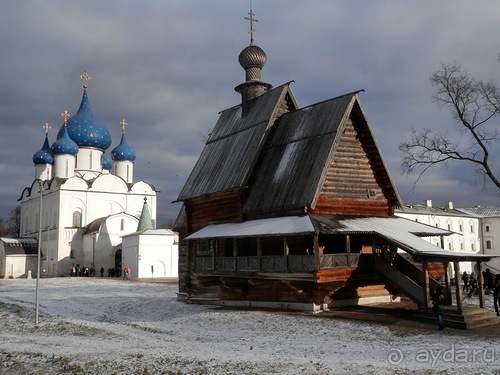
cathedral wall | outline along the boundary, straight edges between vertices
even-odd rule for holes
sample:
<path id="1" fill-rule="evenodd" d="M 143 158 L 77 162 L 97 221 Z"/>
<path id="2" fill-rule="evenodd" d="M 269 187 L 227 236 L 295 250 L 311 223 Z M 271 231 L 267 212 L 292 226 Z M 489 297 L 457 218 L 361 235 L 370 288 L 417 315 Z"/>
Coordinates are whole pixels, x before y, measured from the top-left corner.
<path id="1" fill-rule="evenodd" d="M 78 154 L 76 158 L 76 171 L 91 171 L 102 172 L 102 165 L 101 160 L 103 152 L 102 150 L 94 148 L 80 148 Z"/>
<path id="2" fill-rule="evenodd" d="M 55 156 L 53 175 L 54 177 L 65 178 L 69 178 L 74 176 L 75 164 L 75 158 L 73 155 L 65 154 L 60 154 Z"/>
<path id="3" fill-rule="evenodd" d="M 133 163 L 129 161 L 115 161 L 114 164 L 114 171 L 116 175 L 122 178 L 128 183 L 132 183 L 133 181 Z"/>

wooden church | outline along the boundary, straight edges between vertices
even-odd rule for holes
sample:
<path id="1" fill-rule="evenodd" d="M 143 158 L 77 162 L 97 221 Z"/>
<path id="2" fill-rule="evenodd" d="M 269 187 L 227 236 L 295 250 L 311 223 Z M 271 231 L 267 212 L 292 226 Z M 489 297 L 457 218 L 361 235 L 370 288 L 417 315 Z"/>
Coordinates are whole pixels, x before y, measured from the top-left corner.
<path id="1" fill-rule="evenodd" d="M 253 42 L 253 37 L 250 44 L 239 54 L 239 62 L 246 74 L 246 80 L 234 89 L 242 96 L 240 104 L 222 111 L 198 160 L 176 200 L 184 203 L 174 228 L 180 233 L 179 262 L 179 296 L 187 302 L 294 309 L 313 312 L 343 304 L 355 304 L 383 299 L 388 301 L 398 295 L 407 295 L 419 304 L 426 306 L 437 276 L 449 283 L 445 269 L 453 260 L 448 252 L 419 237 L 449 235 L 448 231 L 393 216 L 394 209 L 402 205 L 361 104 L 359 90 L 302 108 L 298 104 L 288 82 L 275 88 L 261 80 L 261 71 L 267 60 L 265 52 Z"/>

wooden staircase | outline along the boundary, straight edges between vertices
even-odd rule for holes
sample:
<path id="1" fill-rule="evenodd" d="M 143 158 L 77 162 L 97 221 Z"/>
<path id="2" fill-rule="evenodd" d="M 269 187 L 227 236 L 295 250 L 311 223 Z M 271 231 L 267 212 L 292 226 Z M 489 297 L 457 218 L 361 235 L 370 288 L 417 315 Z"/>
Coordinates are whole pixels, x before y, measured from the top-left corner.
<path id="1" fill-rule="evenodd" d="M 500 318 L 497 317 L 495 313 L 487 309 L 481 308 L 465 308 L 461 311 L 451 308 L 444 308 L 443 317 L 445 323 L 445 327 L 450 327 L 462 329 L 472 329 L 487 326 L 496 325 L 500 323 Z M 427 307 L 421 307 L 414 313 L 413 317 L 430 323 L 437 323 L 437 319 L 431 308 Z"/>
<path id="2" fill-rule="evenodd" d="M 408 261 L 401 257 L 395 258 L 392 264 L 382 256 L 375 256 L 375 267 L 380 275 L 387 281 L 394 290 L 403 293 L 417 304 L 418 309 L 412 317 L 431 323 L 437 323 L 437 319 L 431 308 L 427 306 L 425 299 L 423 283 L 423 272 Z M 488 309 L 480 308 L 464 307 L 462 311 L 458 311 L 455 306 L 446 306 L 443 315 L 445 326 L 463 329 L 469 329 L 493 325 L 497 325 L 500 321 L 496 314 Z M 429 281 L 432 291 L 440 284 L 430 276 Z M 448 296 L 449 303 L 451 304 L 451 296 Z"/>

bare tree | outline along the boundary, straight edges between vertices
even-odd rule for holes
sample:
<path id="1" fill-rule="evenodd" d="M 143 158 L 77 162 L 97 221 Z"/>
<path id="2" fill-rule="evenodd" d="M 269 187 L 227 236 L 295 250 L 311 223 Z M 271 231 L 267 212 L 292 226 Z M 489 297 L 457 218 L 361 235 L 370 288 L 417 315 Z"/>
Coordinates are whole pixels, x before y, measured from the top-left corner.
<path id="1" fill-rule="evenodd" d="M 454 134 L 434 132 L 428 129 L 420 130 L 412 129 L 411 139 L 398 145 L 401 152 L 403 172 L 407 174 L 420 171 L 415 184 L 429 168 L 438 165 L 446 166 L 450 161 L 460 161 L 470 163 L 476 166 L 477 173 L 485 180 L 489 179 L 500 190 L 500 183 L 492 169 L 490 158 L 493 143 L 500 142 L 500 134 L 498 130 L 498 124 L 492 124 L 500 113 L 500 89 L 491 81 L 487 83 L 473 78 L 456 62 L 444 64 L 429 78 L 436 90 L 432 100 L 440 107 L 449 110 L 455 122 L 458 133 Z"/>
<path id="2" fill-rule="evenodd" d="M 5 222 L 5 221 L 1 216 L 0 218 L 0 237 L 6 237 L 10 235 L 9 230 Z"/>
<path id="3" fill-rule="evenodd" d="M 18 205 L 10 211 L 9 216 L 8 222 L 9 224 L 9 230 L 12 236 L 15 237 L 19 237 L 20 235 L 21 213 L 21 207 L 22 206 Z"/>

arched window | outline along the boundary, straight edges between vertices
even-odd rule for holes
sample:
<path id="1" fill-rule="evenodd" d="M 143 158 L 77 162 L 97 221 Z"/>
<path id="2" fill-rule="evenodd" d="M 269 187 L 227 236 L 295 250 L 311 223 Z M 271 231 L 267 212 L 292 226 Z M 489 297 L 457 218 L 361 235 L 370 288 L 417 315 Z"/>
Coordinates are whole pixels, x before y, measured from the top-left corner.
<path id="1" fill-rule="evenodd" d="M 492 247 L 492 245 L 491 240 L 487 240 L 486 243 L 486 247 L 487 249 L 491 249 Z"/>
<path id="2" fill-rule="evenodd" d="M 81 227 L 82 223 L 82 213 L 79 211 L 75 211 L 73 212 L 72 225 L 74 227 Z"/>
<path id="3" fill-rule="evenodd" d="M 471 220 L 470 225 L 470 231 L 471 233 L 475 233 L 475 226 L 473 222 Z"/>

